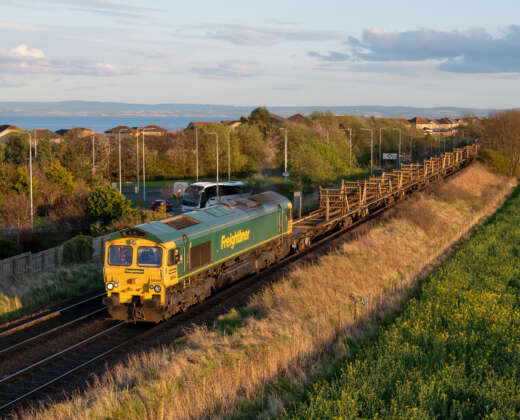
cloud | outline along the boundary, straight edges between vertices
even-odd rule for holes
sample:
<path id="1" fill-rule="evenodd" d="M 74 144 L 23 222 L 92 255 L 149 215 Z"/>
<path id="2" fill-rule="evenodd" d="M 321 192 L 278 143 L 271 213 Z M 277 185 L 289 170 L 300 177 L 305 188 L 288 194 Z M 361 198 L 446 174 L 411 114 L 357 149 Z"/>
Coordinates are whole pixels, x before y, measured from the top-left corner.
<path id="1" fill-rule="evenodd" d="M 28 46 L 24 44 L 22 44 L 10 50 L 10 54 L 11 54 L 16 57 L 20 57 L 32 59 L 40 59 L 44 57 L 45 56 L 42 50 L 38 49 L 32 49 L 28 48 Z"/>
<path id="2" fill-rule="evenodd" d="M 49 59 L 42 50 L 28 47 L 26 44 L 21 44 L 11 49 L 0 49 L 0 73 L 9 75 L 28 74 L 51 74 L 55 75 L 88 76 L 95 76 L 104 77 L 125 75 L 134 73 L 131 69 L 122 69 L 110 63 L 102 63 L 83 60 L 71 60 Z"/>
<path id="3" fill-rule="evenodd" d="M 259 27 L 230 24 L 209 24 L 183 29 L 179 34 L 184 37 L 190 38 L 211 39 L 224 41 L 235 45 L 244 46 L 272 46 L 284 42 L 312 42 L 338 39 L 342 36 L 338 32 L 302 29 L 271 27 Z M 191 33 L 186 34 L 186 30 Z"/>
<path id="4" fill-rule="evenodd" d="M 350 37 L 346 42 L 347 46 L 351 49 L 354 60 L 372 62 L 391 62 L 435 60 L 441 61 L 436 68 L 442 71 L 458 73 L 487 73 L 520 72 L 520 25 L 511 25 L 499 36 L 493 36 L 483 29 L 474 29 L 446 31 L 430 28 L 424 28 L 412 31 L 395 32 L 373 29 L 363 31 L 361 39 Z"/>
<path id="5" fill-rule="evenodd" d="M 46 4 L 54 5 L 50 7 L 64 8 L 71 11 L 120 18 L 124 18 L 133 20 L 145 18 L 145 15 L 150 12 L 165 12 L 166 9 L 156 7 L 144 4 L 113 0 L 20 0 L 16 5 L 22 7 L 34 7 L 41 8 Z"/>
<path id="6" fill-rule="evenodd" d="M 333 62 L 337 62 L 346 61 L 350 59 L 352 57 L 348 54 L 342 53 L 334 51 L 329 52 L 328 55 L 319 54 L 319 53 L 315 51 L 311 51 L 307 53 L 310 57 L 317 58 L 324 61 Z"/>
<path id="7" fill-rule="evenodd" d="M 253 77 L 261 71 L 259 64 L 251 61 L 225 61 L 210 65 L 194 65 L 191 69 L 191 71 L 200 75 L 201 76 L 211 78 L 226 78 L 237 79 Z"/>

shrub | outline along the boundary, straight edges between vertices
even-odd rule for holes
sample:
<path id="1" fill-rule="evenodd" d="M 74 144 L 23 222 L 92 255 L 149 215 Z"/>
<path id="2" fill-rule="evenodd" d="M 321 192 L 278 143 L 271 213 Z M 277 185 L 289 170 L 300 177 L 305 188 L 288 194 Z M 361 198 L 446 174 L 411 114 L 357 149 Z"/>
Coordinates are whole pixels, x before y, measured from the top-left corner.
<path id="1" fill-rule="evenodd" d="M 84 235 L 79 235 L 75 237 L 64 243 L 63 248 L 63 261 L 66 263 L 74 263 L 91 261 L 94 249 L 93 250 L 92 237 Z"/>
<path id="2" fill-rule="evenodd" d="M 510 160 L 497 150 L 487 148 L 483 148 L 480 153 L 479 160 L 491 167 L 494 171 L 502 174 L 509 175 L 509 169 L 511 164 Z"/>
<path id="3" fill-rule="evenodd" d="M 101 219 L 106 224 L 113 220 L 118 218 L 128 213 L 130 209 L 130 205 L 124 196 L 115 189 L 111 187 L 96 187 L 88 199 L 88 210 L 90 215 L 97 219 Z"/>
<path id="4" fill-rule="evenodd" d="M 18 243 L 16 241 L 10 240 L 6 238 L 0 238 L 0 260 L 3 259 L 22 253 L 22 249 Z"/>

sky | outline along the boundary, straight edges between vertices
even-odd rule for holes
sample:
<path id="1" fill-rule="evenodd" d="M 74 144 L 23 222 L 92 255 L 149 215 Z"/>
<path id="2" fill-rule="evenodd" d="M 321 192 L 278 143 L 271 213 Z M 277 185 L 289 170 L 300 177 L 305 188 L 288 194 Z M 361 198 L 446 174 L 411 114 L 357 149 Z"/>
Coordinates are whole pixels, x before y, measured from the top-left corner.
<path id="1" fill-rule="evenodd" d="M 520 3 L 516 0 L 458 0 L 414 1 L 396 0 L 352 1 L 322 0 L 318 1 L 268 0 L 253 2 L 229 0 L 192 0 L 186 1 L 144 0 L 0 0 L 0 101 L 46 101 L 79 100 L 142 103 L 191 103 L 254 106 L 331 106 L 356 105 L 418 106 L 422 107 L 449 106 L 488 108 L 520 107 Z"/>

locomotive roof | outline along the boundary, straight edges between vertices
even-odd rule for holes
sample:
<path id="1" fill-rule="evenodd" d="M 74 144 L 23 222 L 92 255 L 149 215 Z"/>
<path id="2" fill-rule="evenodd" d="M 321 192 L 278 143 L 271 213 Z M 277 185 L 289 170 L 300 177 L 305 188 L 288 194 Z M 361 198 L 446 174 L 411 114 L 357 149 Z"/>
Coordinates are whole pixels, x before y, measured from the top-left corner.
<path id="1" fill-rule="evenodd" d="M 169 218 L 139 225 L 114 235 L 111 240 L 126 236 L 144 236 L 153 241 L 160 243 L 181 240 L 186 236 L 191 237 L 203 232 L 209 231 L 253 217 L 270 212 L 279 206 L 286 207 L 289 202 L 286 198 L 274 192 L 269 191 L 233 201 L 229 204 L 218 204 L 209 208 L 197 210 Z"/>

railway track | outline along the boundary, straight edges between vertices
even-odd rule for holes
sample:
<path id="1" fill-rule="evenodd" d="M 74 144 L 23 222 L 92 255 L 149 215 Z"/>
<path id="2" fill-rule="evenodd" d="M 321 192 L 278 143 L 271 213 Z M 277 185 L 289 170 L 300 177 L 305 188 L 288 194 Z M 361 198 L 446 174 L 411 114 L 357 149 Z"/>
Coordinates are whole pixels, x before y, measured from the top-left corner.
<path id="1" fill-rule="evenodd" d="M 315 237 L 309 247 L 301 249 L 267 268 L 258 274 L 249 276 L 221 290 L 213 296 L 164 322 L 156 325 L 144 324 L 113 323 L 105 329 L 9 375 L 0 380 L 0 412 L 6 412 L 36 394 L 48 391 L 62 380 L 70 378 L 86 367 L 91 366 L 124 349 L 152 334 L 156 335 L 163 330 L 168 329 L 169 339 L 180 337 L 185 334 L 185 328 L 197 318 L 202 318 L 207 323 L 233 307 L 244 303 L 244 299 L 236 298 L 241 295 L 246 296 L 245 291 L 254 288 L 258 289 L 268 282 L 269 275 L 283 267 L 312 252 L 346 232 L 372 219 L 406 197 L 404 193 L 383 207 L 375 209 L 360 219 L 346 225 L 339 224 L 332 230 Z M 295 227 L 299 224 L 304 225 L 308 222 L 309 216 L 294 221 Z M 328 214 L 315 217 L 319 223 L 328 222 Z M 423 189 L 426 185 L 416 189 Z"/>
<path id="2" fill-rule="evenodd" d="M 76 302 L 67 305 L 61 308 L 55 309 L 47 313 L 26 321 L 14 322 L 0 330 L 0 348 L 5 347 L 9 341 L 20 341 L 20 337 L 24 335 L 31 336 L 35 335 L 35 329 L 41 329 L 43 331 L 58 327 L 59 325 L 67 323 L 71 320 L 91 311 L 93 307 L 103 308 L 101 299 L 106 295 L 106 291 L 95 295 L 85 297 Z"/>
<path id="3" fill-rule="evenodd" d="M 144 324 L 131 324 L 124 322 L 113 323 L 103 330 L 15 372 L 5 377 L 0 380 L 0 413 L 8 411 L 37 394 L 41 394 L 53 387 L 61 381 L 72 377 L 81 370 L 97 363 L 143 339 L 167 329 L 170 337 L 180 337 L 185 334 L 185 329 L 195 317 L 200 316 L 212 310 L 218 314 L 223 313 L 236 305 L 236 302 L 229 307 L 226 303 L 253 286 L 258 289 L 261 285 L 266 283 L 265 279 L 281 268 L 312 252 L 337 237 L 374 217 L 385 209 L 381 209 L 362 221 L 356 222 L 344 229 L 339 230 L 317 239 L 311 246 L 287 257 L 258 274 L 250 276 L 223 289 L 205 301 L 181 313 L 162 323 L 156 325 Z"/>

